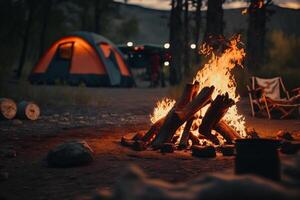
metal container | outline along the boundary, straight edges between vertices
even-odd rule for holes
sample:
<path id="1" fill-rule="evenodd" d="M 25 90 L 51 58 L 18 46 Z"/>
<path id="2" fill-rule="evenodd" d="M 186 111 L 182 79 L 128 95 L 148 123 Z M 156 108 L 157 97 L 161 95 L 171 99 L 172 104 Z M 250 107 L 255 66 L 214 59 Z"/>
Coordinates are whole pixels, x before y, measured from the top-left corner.
<path id="1" fill-rule="evenodd" d="M 236 142 L 236 149 L 235 172 L 237 174 L 252 174 L 260 176 L 276 181 L 280 181 L 280 162 L 278 152 L 278 148 L 280 143 L 278 140 L 266 139 L 237 139 Z"/>

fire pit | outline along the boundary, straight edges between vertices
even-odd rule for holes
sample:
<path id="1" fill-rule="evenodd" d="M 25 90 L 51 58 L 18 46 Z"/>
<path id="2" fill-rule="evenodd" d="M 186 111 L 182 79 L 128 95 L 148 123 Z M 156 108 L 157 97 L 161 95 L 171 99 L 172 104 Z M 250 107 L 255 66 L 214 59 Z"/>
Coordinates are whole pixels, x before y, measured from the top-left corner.
<path id="1" fill-rule="evenodd" d="M 241 38 L 237 37 L 228 42 L 227 47 L 219 57 L 212 53 L 211 58 L 208 62 L 196 75 L 192 83 L 187 83 L 181 96 L 177 101 L 169 99 L 164 99 L 158 102 L 153 113 L 150 117 L 152 124 L 151 128 L 143 135 L 137 135 L 132 138 L 123 137 L 121 141 L 123 145 L 131 147 L 135 150 L 144 150 L 148 148 L 157 149 L 163 149 L 162 152 L 168 151 L 173 152 L 173 145 L 178 149 L 195 149 L 200 150 L 203 148 L 189 148 L 192 146 L 213 146 L 227 144 L 233 144 L 236 139 L 240 139 L 246 136 L 246 130 L 244 117 L 238 113 L 236 104 L 239 100 L 239 96 L 236 92 L 236 83 L 231 71 L 235 66 L 240 66 L 245 54 L 244 49 L 238 47 Z M 197 153 L 194 155 L 203 155 Z"/>

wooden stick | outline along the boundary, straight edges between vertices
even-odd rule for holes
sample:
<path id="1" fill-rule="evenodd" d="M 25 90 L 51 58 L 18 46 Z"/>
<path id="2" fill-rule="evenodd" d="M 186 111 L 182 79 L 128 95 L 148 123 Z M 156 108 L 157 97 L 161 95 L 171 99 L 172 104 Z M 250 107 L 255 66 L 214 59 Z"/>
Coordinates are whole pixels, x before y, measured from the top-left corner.
<path id="1" fill-rule="evenodd" d="M 214 90 L 214 87 L 206 87 L 202 89 L 202 90 L 193 101 L 189 103 L 185 106 L 179 103 L 175 108 L 175 112 L 169 112 L 160 130 L 157 135 L 157 136 L 152 143 L 152 145 L 158 147 L 162 145 L 164 143 L 169 143 L 174 135 L 176 131 L 183 123 L 189 119 L 207 103 L 211 98 L 211 96 Z M 184 91 L 185 96 L 188 96 L 186 91 L 185 93 Z M 192 92 L 192 90 L 189 91 Z"/>
<path id="2" fill-rule="evenodd" d="M 185 126 L 179 143 L 179 147 L 180 149 L 184 149 L 187 148 L 188 144 L 189 137 L 190 133 L 190 130 L 194 121 L 195 118 L 194 117 L 192 118 L 187 121 Z M 200 85 L 199 82 L 195 82 L 194 84 L 194 88 L 193 93 L 191 99 L 194 99 L 196 96 L 199 90 Z"/>
<path id="3" fill-rule="evenodd" d="M 190 118 L 203 107 L 208 104 L 211 100 L 211 96 L 214 90 L 214 89 L 213 85 L 212 87 L 206 87 L 201 90 L 201 91 L 193 101 L 188 104 L 182 109 L 178 109 L 175 111 L 177 115 L 180 120 L 185 122 L 186 121 Z"/>
<path id="4" fill-rule="evenodd" d="M 202 120 L 202 122 L 199 128 L 199 133 L 203 135 L 213 142 L 215 144 L 219 144 L 219 141 L 216 136 L 211 134 L 211 131 L 216 125 L 223 117 L 230 107 L 234 104 L 233 100 L 229 98 L 228 93 L 224 94 L 226 95 L 218 95 L 214 101 L 211 104 L 204 116 Z"/>
<path id="5" fill-rule="evenodd" d="M 142 141 L 146 143 L 150 143 L 155 136 L 156 136 L 162 125 L 165 120 L 165 117 L 162 118 L 155 122 L 144 136 L 142 139 Z"/>
<path id="6" fill-rule="evenodd" d="M 233 141 L 237 139 L 241 139 L 241 138 L 238 133 L 223 120 L 222 119 L 219 123 L 218 122 L 214 128 L 214 130 L 215 130 L 223 136 L 228 144 L 232 144 Z"/>
<path id="7" fill-rule="evenodd" d="M 179 146 L 180 149 L 184 149 L 187 148 L 188 144 L 189 134 L 190 136 L 190 130 L 194 120 L 194 118 L 192 118 L 188 120 L 185 126 L 184 130 L 180 139 Z"/>

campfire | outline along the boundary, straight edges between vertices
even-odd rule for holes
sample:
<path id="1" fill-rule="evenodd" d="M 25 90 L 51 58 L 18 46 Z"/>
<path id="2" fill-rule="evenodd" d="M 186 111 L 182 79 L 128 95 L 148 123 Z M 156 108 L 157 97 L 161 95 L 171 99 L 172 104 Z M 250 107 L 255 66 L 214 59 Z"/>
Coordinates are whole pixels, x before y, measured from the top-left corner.
<path id="1" fill-rule="evenodd" d="M 210 60 L 197 73 L 192 83 L 187 83 L 180 98 L 176 100 L 166 98 L 158 102 L 152 114 L 150 115 L 151 127 L 146 133 L 138 133 L 132 138 L 123 137 L 121 143 L 136 150 L 144 150 L 148 148 L 159 149 L 163 152 L 172 152 L 175 148 L 180 149 L 197 149 L 202 147 L 223 145 L 226 144 L 233 144 L 236 139 L 244 138 L 246 134 L 245 120 L 243 115 L 239 114 L 236 104 L 240 98 L 236 91 L 236 82 L 231 70 L 238 66 L 242 67 L 242 61 L 245 55 L 244 49 L 240 47 L 240 37 L 236 37 L 227 42 L 226 46 L 220 55 L 213 52 L 209 47 L 205 46 L 201 51 L 211 55 Z"/>

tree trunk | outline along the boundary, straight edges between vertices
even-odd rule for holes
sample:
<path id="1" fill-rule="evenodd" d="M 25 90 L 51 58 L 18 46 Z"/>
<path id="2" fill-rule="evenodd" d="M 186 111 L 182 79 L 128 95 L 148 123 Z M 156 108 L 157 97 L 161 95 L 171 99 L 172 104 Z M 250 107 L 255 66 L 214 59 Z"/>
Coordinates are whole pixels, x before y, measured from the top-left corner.
<path id="1" fill-rule="evenodd" d="M 261 1 L 262 0 L 251 0 L 250 7 L 249 5 L 248 11 L 249 15 L 248 24 L 247 38 L 246 55 L 246 64 L 248 68 L 248 69 L 257 70 L 263 65 L 264 61 L 264 49 L 265 45 L 266 23 L 266 7 L 264 3 L 265 2 L 262 2 L 263 4 L 261 8 L 257 7 Z"/>
<path id="2" fill-rule="evenodd" d="M 201 60 L 200 61 L 200 56 L 198 52 L 200 44 L 200 38 L 201 22 L 201 18 L 202 18 L 201 14 L 202 0 L 197 0 L 196 4 L 195 19 L 195 42 L 197 51 L 196 49 L 195 54 L 196 58 L 195 61 L 196 59 L 196 64 L 200 64 Z"/>
<path id="3" fill-rule="evenodd" d="M 185 0 L 184 7 L 185 8 L 184 11 L 184 74 L 187 75 L 190 73 L 190 54 L 189 37 L 189 0 Z"/>
<path id="4" fill-rule="evenodd" d="M 41 30 L 40 39 L 40 45 L 39 54 L 39 58 L 41 58 L 44 52 L 44 48 L 46 32 L 47 31 L 48 21 L 51 10 L 53 4 L 52 0 L 46 0 L 45 4 L 44 2 L 43 14 L 43 18 Z"/>
<path id="5" fill-rule="evenodd" d="M 222 5 L 224 0 L 209 0 L 208 2 L 206 18 L 206 29 L 204 37 L 204 41 L 210 45 L 212 46 L 212 44 L 211 43 L 221 36 L 223 36 L 223 10 Z"/>
<path id="6" fill-rule="evenodd" d="M 26 24 L 25 25 L 25 32 L 23 36 L 23 45 L 21 50 L 19 62 L 18 67 L 16 71 L 16 79 L 20 79 L 25 62 L 27 53 L 27 49 L 29 40 L 30 32 L 30 28 L 33 20 L 34 4 L 35 3 L 28 3 L 29 8 L 28 8 Z"/>
<path id="7" fill-rule="evenodd" d="M 174 4 L 174 7 L 173 12 L 171 18 L 171 25 L 173 28 L 171 29 L 172 33 L 172 38 L 170 38 L 170 50 L 171 56 L 170 75 L 170 85 L 174 85 L 178 84 L 181 80 L 182 76 L 182 70 L 183 62 L 182 49 L 184 48 L 183 44 L 182 25 L 182 12 L 183 0 L 176 0 L 176 4 Z"/>

